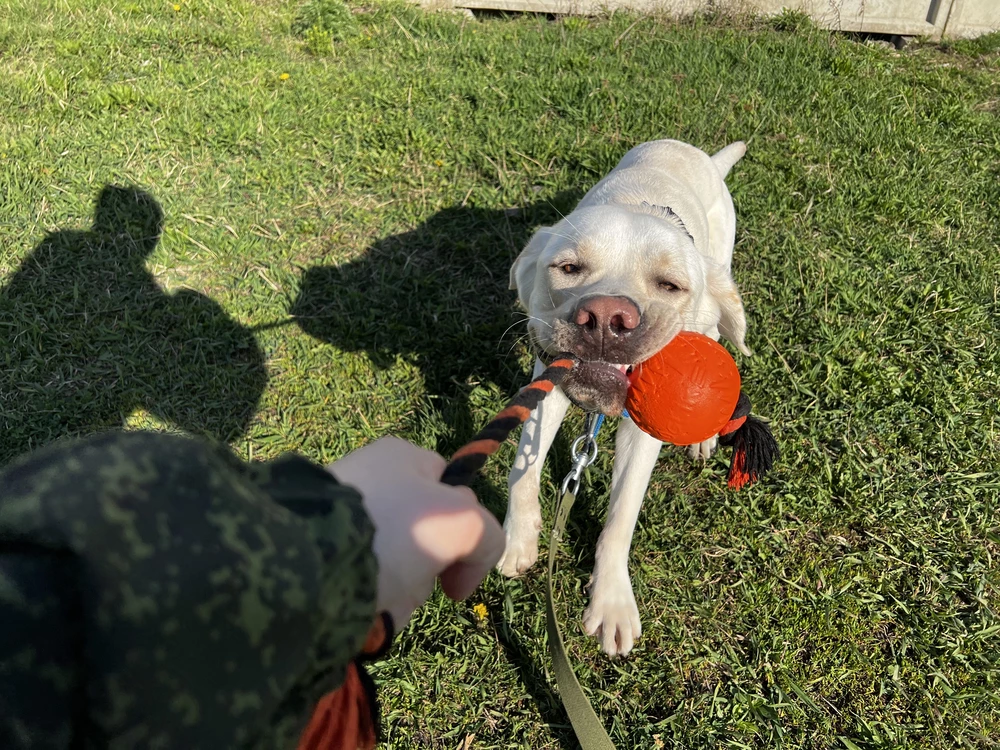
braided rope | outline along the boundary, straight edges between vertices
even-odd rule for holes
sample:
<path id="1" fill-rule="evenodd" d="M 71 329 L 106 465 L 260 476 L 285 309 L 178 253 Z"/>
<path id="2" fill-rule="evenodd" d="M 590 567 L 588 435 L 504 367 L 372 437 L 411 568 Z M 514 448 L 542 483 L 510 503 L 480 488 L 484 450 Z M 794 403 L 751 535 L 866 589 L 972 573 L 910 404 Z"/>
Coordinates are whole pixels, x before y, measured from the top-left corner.
<path id="1" fill-rule="evenodd" d="M 485 464 L 488 458 L 496 452 L 512 431 L 523 424 L 539 404 L 565 377 L 578 361 L 567 354 L 553 361 L 543 372 L 516 395 L 471 441 L 456 452 L 445 469 L 441 481 L 452 486 L 469 486 L 476 474 Z"/>

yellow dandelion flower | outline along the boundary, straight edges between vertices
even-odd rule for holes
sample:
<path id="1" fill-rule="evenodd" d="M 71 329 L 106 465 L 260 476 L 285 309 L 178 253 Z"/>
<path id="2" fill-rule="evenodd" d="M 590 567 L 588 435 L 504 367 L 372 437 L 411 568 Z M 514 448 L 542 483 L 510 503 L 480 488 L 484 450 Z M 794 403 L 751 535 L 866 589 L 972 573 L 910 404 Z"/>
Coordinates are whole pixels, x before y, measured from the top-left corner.
<path id="1" fill-rule="evenodd" d="M 287 73 L 283 73 L 279 75 L 279 80 L 280 80 L 284 81 L 289 79 L 291 75 Z"/>
<path id="2" fill-rule="evenodd" d="M 480 623 L 484 623 L 487 617 L 488 611 L 486 605 L 481 602 L 473 605 L 473 612 L 477 619 Z"/>
<path id="3" fill-rule="evenodd" d="M 443 166 L 443 161 L 441 160 L 436 160 L 435 163 L 435 165 L 439 167 Z"/>
<path id="4" fill-rule="evenodd" d="M 181 5 L 179 4 L 175 4 L 172 6 L 174 11 L 177 12 L 181 10 Z"/>

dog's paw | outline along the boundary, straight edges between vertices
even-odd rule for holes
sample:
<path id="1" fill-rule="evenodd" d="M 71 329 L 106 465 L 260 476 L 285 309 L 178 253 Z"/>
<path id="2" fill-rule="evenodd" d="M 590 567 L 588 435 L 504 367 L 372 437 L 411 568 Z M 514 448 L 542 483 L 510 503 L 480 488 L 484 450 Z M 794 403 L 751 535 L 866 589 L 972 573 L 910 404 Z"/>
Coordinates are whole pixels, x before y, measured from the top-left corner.
<path id="1" fill-rule="evenodd" d="M 607 577 L 603 576 L 592 580 L 590 588 L 590 602 L 584 613 L 583 622 L 585 632 L 599 640 L 602 650 L 610 656 L 626 656 L 631 650 L 635 642 L 641 635 L 641 625 L 637 606 L 627 571 Z"/>
<path id="2" fill-rule="evenodd" d="M 505 521 L 504 526 L 506 540 L 504 553 L 497 564 L 497 568 L 505 577 L 515 577 L 525 573 L 538 559 L 538 538 L 541 527 L 541 517 L 525 522 L 512 523 L 509 519 Z"/>
<path id="3" fill-rule="evenodd" d="M 718 444 L 718 437 L 713 437 L 708 440 L 689 446 L 687 450 L 689 458 L 693 461 L 705 462 L 711 457 L 717 448 Z"/>

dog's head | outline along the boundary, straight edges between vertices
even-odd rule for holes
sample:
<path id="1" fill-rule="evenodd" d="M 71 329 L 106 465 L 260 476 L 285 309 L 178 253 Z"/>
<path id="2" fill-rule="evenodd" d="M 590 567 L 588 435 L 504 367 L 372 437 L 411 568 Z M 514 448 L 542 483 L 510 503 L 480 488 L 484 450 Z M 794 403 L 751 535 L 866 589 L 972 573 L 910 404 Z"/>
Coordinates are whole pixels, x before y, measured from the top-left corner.
<path id="1" fill-rule="evenodd" d="M 628 387 L 627 373 L 661 349 L 681 330 L 711 333 L 717 329 L 744 353 L 749 354 L 744 342 L 746 324 L 742 301 L 728 270 L 701 255 L 680 220 L 667 209 L 606 205 L 578 209 L 554 226 L 539 229 L 511 268 L 511 288 L 517 290 L 519 301 L 529 315 L 528 328 L 533 346 L 543 358 L 568 351 L 582 360 L 561 385 L 570 399 L 585 409 L 618 416 L 623 410 Z"/>

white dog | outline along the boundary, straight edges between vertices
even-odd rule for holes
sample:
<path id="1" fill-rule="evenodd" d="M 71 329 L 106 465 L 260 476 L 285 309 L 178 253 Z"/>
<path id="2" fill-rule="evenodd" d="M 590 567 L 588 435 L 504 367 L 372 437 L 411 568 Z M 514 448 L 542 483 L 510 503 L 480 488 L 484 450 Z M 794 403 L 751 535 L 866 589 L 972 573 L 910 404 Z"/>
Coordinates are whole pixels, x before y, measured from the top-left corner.
<path id="1" fill-rule="evenodd" d="M 662 139 L 635 147 L 581 201 L 573 212 L 555 225 L 538 230 L 511 268 L 511 285 L 529 316 L 529 336 L 540 358 L 570 351 L 582 359 L 559 388 L 548 396 L 525 424 L 509 482 L 510 501 L 505 522 L 506 550 L 497 567 L 508 577 L 524 573 L 537 559 L 541 517 L 538 497 L 541 467 L 571 401 L 585 409 L 620 416 L 628 388 L 627 372 L 661 349 L 681 330 L 701 332 L 718 340 L 721 333 L 743 353 L 750 354 L 744 342 L 746 322 L 741 298 L 730 273 L 735 234 L 735 211 L 724 177 L 746 152 L 743 142 L 733 143 L 712 156 L 686 143 Z M 610 503 L 606 523 L 599 539 L 584 620 L 585 631 L 599 638 L 604 651 L 611 655 L 626 655 L 642 632 L 628 569 L 628 558 L 634 527 L 661 444 L 625 418 L 618 427 Z M 691 458 L 709 458 L 718 439 L 689 447 Z M 535 366 L 536 377 L 545 367 L 539 358 Z"/>

